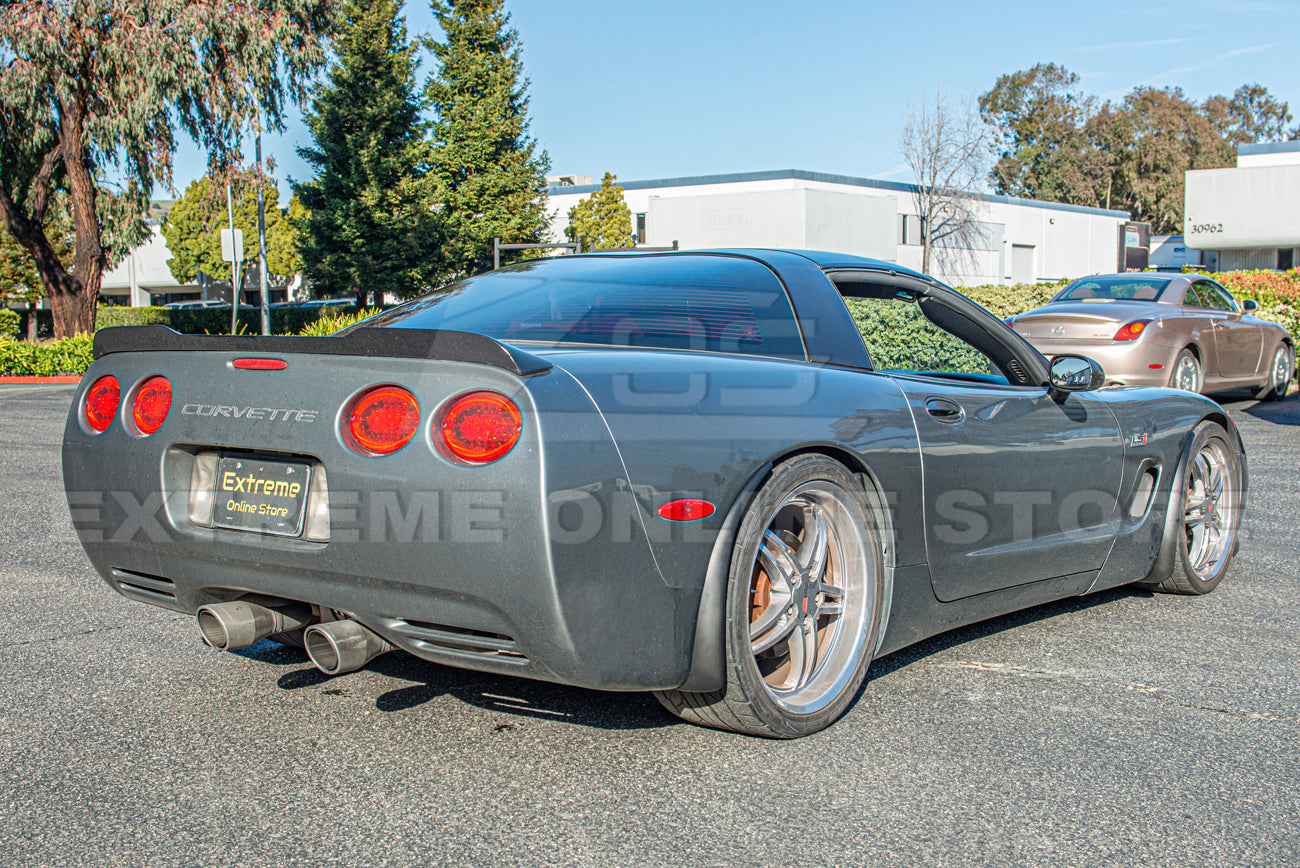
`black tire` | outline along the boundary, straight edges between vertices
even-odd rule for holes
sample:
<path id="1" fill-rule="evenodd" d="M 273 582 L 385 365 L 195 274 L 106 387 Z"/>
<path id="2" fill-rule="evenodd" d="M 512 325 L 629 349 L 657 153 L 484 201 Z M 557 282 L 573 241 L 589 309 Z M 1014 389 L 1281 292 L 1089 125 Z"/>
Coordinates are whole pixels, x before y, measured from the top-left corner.
<path id="1" fill-rule="evenodd" d="M 1255 393 L 1254 397 L 1259 400 L 1279 401 L 1286 397 L 1293 371 L 1294 359 L 1290 346 L 1283 343 L 1277 346 L 1271 357 L 1271 362 L 1269 368 L 1269 379 Z"/>
<path id="2" fill-rule="evenodd" d="M 875 650 L 880 626 L 884 572 L 881 535 L 858 480 L 842 465 L 822 455 L 801 455 L 777 466 L 756 495 L 741 524 L 732 554 L 727 592 L 725 634 L 726 682 L 720 691 L 692 694 L 675 690 L 655 692 L 660 703 L 682 719 L 705 726 L 772 738 L 795 738 L 822 730 L 841 716 L 856 696 Z"/>
<path id="3" fill-rule="evenodd" d="M 1217 587 L 1226 573 L 1236 552 L 1242 507 L 1241 475 L 1236 451 L 1225 429 L 1216 423 L 1204 422 L 1196 430 L 1190 446 L 1179 495 L 1170 506 L 1183 511 L 1177 526 L 1176 556 L 1173 574 L 1161 583 L 1144 585 L 1160 592 L 1198 595 L 1209 593 Z"/>
<path id="4" fill-rule="evenodd" d="M 1184 348 L 1178 355 L 1172 367 L 1169 383 L 1170 388 L 1181 389 L 1200 393 L 1204 383 L 1202 370 L 1200 361 L 1190 349 Z"/>

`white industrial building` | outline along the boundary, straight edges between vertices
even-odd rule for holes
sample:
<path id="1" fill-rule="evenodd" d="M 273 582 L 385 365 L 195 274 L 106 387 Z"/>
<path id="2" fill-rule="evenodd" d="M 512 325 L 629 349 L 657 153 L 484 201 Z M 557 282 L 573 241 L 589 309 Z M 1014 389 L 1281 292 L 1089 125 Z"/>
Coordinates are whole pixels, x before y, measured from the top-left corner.
<path id="1" fill-rule="evenodd" d="M 103 274 L 100 295 L 102 304 L 138 307 L 188 301 L 211 300 L 230 301 L 230 274 L 225 274 L 225 280 L 201 274 L 202 279 L 182 284 L 173 276 L 167 263 L 171 256 L 158 221 L 149 226 L 150 236 L 144 243 L 131 250 L 125 258 Z M 257 305 L 260 301 L 257 260 L 243 263 L 243 303 Z M 270 302 L 286 301 L 289 293 L 300 286 L 301 280 L 296 278 L 288 282 L 276 275 L 270 275 L 272 282 L 269 292 Z"/>
<path id="2" fill-rule="evenodd" d="M 150 236 L 144 243 L 134 249 L 114 267 L 104 272 L 101 284 L 101 301 L 110 304 L 137 307 L 177 300 L 202 297 L 200 284 L 181 284 L 172 275 L 167 265 L 170 255 L 159 225 L 149 225 Z M 154 301 L 154 295 L 158 295 L 160 300 Z"/>
<path id="3" fill-rule="evenodd" d="M 1300 266 L 1300 141 L 1239 145 L 1236 167 L 1186 172 L 1184 237 L 1187 247 L 1217 254 L 1217 270 L 1260 269 L 1288 269 Z"/>
<path id="4" fill-rule="evenodd" d="M 771 247 L 816 249 L 858 254 L 920 270 L 922 251 L 913 185 L 794 170 L 619 182 L 633 217 L 633 229 L 641 246 L 669 246 L 675 242 L 683 249 L 726 247 Z M 977 224 L 964 243 L 932 250 L 931 274 L 955 285 L 1003 284 L 1062 280 L 1121 268 L 1129 213 L 983 194 L 976 200 Z M 600 188 L 583 176 L 564 176 L 548 189 L 552 237 L 563 238 L 571 206 Z"/>

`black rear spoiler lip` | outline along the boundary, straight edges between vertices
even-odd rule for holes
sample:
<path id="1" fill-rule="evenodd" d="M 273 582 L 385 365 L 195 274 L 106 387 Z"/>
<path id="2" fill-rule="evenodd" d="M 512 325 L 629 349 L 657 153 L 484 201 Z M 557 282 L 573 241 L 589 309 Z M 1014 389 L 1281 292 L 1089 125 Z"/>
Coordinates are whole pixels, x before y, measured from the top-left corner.
<path id="1" fill-rule="evenodd" d="M 182 334 L 162 324 L 105 328 L 94 333 L 93 356 L 98 359 L 111 354 L 137 352 L 217 352 L 262 354 L 327 355 L 468 362 L 500 368 L 522 377 L 544 374 L 553 367 L 550 362 L 481 334 L 449 330 L 429 330 L 398 328 L 357 328 L 340 335 L 320 337 Z"/>

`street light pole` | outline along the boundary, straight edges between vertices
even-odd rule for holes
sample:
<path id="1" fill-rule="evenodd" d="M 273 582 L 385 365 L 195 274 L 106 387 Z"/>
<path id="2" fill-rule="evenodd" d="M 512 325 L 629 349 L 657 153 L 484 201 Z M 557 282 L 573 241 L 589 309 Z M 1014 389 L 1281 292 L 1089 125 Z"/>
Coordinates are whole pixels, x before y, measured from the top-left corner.
<path id="1" fill-rule="evenodd" d="M 242 260 L 242 250 L 237 240 L 233 217 L 233 203 L 230 184 L 227 184 L 227 194 L 228 218 L 231 236 L 232 252 L 232 316 L 231 335 L 237 334 L 238 324 L 238 314 L 240 290 L 240 264 Z"/>
<path id="2" fill-rule="evenodd" d="M 269 335 L 269 308 L 267 266 L 267 254 L 264 193 L 262 179 L 261 131 L 259 126 L 256 137 L 255 154 L 258 168 L 257 193 L 259 249 L 259 281 L 261 300 L 261 335 Z"/>

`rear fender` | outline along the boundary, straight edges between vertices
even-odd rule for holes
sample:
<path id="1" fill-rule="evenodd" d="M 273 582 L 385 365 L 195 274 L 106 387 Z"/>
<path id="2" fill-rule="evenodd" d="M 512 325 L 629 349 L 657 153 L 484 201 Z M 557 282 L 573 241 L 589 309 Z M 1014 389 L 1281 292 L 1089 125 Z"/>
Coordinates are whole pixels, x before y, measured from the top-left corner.
<path id="1" fill-rule="evenodd" d="M 726 515 L 710 557 L 696 618 L 693 650 L 688 678 L 678 689 L 684 692 L 708 692 L 721 689 L 725 682 L 725 630 L 727 585 L 739 528 L 752 501 L 770 474 L 775 462 L 767 462 L 750 477 Z M 876 653 L 883 644 L 892 604 L 895 545 L 891 514 L 886 501 L 873 477 L 867 472 L 856 472 L 855 477 L 861 482 L 884 542 L 885 554 L 885 576 L 881 620 Z"/>

